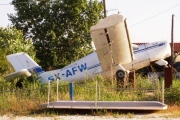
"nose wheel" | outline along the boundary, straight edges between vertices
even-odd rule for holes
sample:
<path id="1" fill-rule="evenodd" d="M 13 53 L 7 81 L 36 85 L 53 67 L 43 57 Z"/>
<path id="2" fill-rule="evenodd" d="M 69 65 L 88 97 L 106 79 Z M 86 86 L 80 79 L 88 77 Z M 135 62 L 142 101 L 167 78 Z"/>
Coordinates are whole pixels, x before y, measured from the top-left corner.
<path id="1" fill-rule="evenodd" d="M 116 72 L 117 84 L 117 91 L 120 91 L 120 88 L 124 88 L 124 85 L 126 76 L 126 72 L 123 70 L 119 70 Z"/>
<path id="2" fill-rule="evenodd" d="M 125 77 L 125 71 L 121 70 L 118 70 L 116 73 L 116 77 L 119 79 L 124 79 Z"/>

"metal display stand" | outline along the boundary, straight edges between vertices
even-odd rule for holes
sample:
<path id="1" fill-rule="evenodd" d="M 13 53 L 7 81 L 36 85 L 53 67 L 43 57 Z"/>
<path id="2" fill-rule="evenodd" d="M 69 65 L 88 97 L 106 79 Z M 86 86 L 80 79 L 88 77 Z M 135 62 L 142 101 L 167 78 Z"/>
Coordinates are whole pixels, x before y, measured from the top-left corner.
<path id="1" fill-rule="evenodd" d="M 48 108 L 65 109 L 108 109 L 131 110 L 163 110 L 167 109 L 167 105 L 165 104 L 164 103 L 164 80 L 162 83 L 162 102 L 158 101 L 98 101 L 97 96 L 98 98 L 98 86 L 96 81 L 96 91 L 95 96 L 96 96 L 94 101 L 74 101 L 73 98 L 73 83 L 70 83 L 70 100 L 68 101 L 59 100 L 52 102 L 49 101 L 50 91 L 50 83 L 49 81 L 48 90 L 48 103 L 42 104 L 41 105 L 42 108 Z M 57 88 L 57 94 L 58 92 L 58 86 Z M 57 100 L 58 98 L 58 93 L 57 95 Z M 58 85 L 58 82 L 57 83 Z"/>

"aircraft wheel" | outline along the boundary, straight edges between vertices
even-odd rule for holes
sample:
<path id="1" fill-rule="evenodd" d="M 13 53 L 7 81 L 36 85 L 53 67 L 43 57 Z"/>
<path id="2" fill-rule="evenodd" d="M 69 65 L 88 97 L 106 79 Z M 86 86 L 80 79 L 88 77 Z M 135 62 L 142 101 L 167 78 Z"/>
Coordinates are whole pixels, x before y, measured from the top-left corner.
<path id="1" fill-rule="evenodd" d="M 124 80 L 125 75 L 125 71 L 121 70 L 119 70 L 116 72 L 116 76 L 117 78 L 122 80 L 123 78 Z"/>

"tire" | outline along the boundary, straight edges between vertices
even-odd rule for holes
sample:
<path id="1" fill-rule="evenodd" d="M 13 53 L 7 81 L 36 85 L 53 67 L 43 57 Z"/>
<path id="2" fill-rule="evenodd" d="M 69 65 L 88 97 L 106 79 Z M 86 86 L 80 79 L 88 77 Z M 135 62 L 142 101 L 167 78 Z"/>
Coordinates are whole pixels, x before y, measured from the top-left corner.
<path id="1" fill-rule="evenodd" d="M 123 78 L 124 80 L 125 75 L 125 71 L 121 70 L 119 70 L 116 72 L 116 76 L 117 78 L 122 80 Z"/>

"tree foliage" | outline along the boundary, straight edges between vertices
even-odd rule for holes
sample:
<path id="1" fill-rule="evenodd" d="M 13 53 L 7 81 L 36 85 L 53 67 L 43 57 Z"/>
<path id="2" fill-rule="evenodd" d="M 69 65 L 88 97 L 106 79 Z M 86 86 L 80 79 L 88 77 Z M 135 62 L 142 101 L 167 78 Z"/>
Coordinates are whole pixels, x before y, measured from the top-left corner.
<path id="1" fill-rule="evenodd" d="M 0 28 L 0 75 L 3 75 L 9 73 L 13 71 L 13 69 L 9 62 L 7 61 L 6 56 L 7 55 L 19 52 L 25 52 L 29 54 L 34 60 L 35 58 L 35 52 L 34 47 L 31 40 L 25 40 L 23 34 L 20 30 L 15 29 L 17 28 L 10 27 L 6 27 L 8 28 Z"/>
<path id="2" fill-rule="evenodd" d="M 102 2 L 98 2 L 98 0 L 44 0 L 40 1 L 18 0 L 13 0 L 12 4 L 13 4 L 17 13 L 15 14 L 10 14 L 9 17 L 14 26 L 23 31 L 24 35 L 28 38 L 32 38 L 37 54 L 38 59 L 40 59 L 42 67 L 46 69 L 51 66 L 51 67 L 58 68 L 62 67 L 92 52 L 91 39 L 89 31 L 91 26 L 93 26 L 98 20 L 102 18 L 102 14 L 103 7 Z"/>

